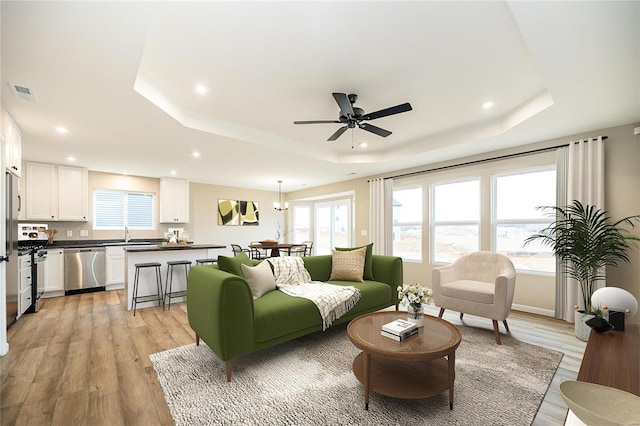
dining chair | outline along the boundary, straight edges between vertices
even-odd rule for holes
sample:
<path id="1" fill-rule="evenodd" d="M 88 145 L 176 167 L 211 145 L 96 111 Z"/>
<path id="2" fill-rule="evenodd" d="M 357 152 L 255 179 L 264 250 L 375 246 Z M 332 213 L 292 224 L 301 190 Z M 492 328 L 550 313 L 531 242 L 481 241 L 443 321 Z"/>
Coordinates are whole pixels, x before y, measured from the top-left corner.
<path id="1" fill-rule="evenodd" d="M 311 256 L 312 254 L 313 241 L 303 241 L 302 244 L 306 247 L 304 256 Z"/>
<path id="2" fill-rule="evenodd" d="M 269 257 L 268 250 L 263 248 L 263 249 L 252 247 L 250 247 L 251 251 L 251 256 L 249 256 L 253 259 L 265 259 Z M 257 241 L 253 241 L 249 244 L 251 245 L 261 245 L 261 242 Z"/>
<path id="3" fill-rule="evenodd" d="M 231 244 L 232 249 L 234 256 L 236 256 L 241 253 L 244 252 L 249 256 L 251 256 L 251 254 L 250 250 L 246 248 L 242 248 L 240 245 L 236 244 Z"/>
<path id="4" fill-rule="evenodd" d="M 292 256 L 298 256 L 300 257 L 305 256 L 306 250 L 306 245 L 302 244 L 296 244 L 298 245 L 293 245 L 289 250 L 289 255 Z"/>

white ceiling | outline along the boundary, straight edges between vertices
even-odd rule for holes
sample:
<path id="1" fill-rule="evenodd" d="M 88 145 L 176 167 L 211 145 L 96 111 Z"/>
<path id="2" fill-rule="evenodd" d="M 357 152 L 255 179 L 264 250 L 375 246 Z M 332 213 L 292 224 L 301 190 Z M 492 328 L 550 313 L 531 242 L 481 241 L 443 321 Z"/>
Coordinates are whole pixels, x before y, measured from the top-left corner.
<path id="1" fill-rule="evenodd" d="M 64 164 L 70 154 L 91 170 L 159 177 L 170 176 L 219 185 L 275 190 L 281 178 L 285 192 L 578 133 L 640 121 L 640 2 L 145 2 L 1 2 L 1 56 L 2 102 L 23 132 L 23 159 Z M 394 133 L 386 139 L 356 128 L 334 142 L 325 141 L 340 124 L 293 125 L 294 120 L 337 119 L 339 110 L 331 92 L 357 93 L 356 105 L 370 112 L 410 101 L 414 110 L 370 122 Z M 13 95 L 9 83 L 24 85 L 36 93 L 36 101 L 26 101 Z M 57 134 L 53 127 L 62 125 L 71 129 L 67 135 Z M 202 96 L 193 90 L 198 83 L 210 89 Z M 491 100 L 496 106 L 486 111 L 480 105 Z"/>

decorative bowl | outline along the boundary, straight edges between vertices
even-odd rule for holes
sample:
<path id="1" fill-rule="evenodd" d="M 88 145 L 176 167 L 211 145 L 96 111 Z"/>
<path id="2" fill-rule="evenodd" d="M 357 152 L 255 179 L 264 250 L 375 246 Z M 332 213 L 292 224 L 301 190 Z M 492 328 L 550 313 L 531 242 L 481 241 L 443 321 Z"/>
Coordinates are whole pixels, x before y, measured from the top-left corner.
<path id="1" fill-rule="evenodd" d="M 597 332 L 602 333 L 607 332 L 615 327 L 603 318 L 595 317 L 584 322 L 590 327 Z"/>
<path id="2" fill-rule="evenodd" d="M 278 243 L 277 241 L 265 240 L 264 241 L 260 241 L 261 245 L 266 246 L 270 246 L 277 245 Z"/>
<path id="3" fill-rule="evenodd" d="M 581 381 L 564 381 L 559 386 L 561 395 L 568 406 L 581 421 L 588 425 L 608 426 L 629 425 L 633 424 L 640 419 L 640 397 L 628 392 L 614 388 Z"/>

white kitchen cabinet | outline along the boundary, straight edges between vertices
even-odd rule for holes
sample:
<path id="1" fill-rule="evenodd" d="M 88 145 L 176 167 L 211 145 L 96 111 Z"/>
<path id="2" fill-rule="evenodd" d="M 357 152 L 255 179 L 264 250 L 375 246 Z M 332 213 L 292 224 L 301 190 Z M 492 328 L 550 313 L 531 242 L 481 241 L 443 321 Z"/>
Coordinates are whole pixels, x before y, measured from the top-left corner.
<path id="1" fill-rule="evenodd" d="M 31 220 L 58 221 L 88 221 L 88 171 L 84 168 L 61 166 L 50 164 L 28 162 L 26 166 L 26 219 Z"/>
<path id="2" fill-rule="evenodd" d="M 45 282 L 44 287 L 45 297 L 51 293 L 56 292 L 64 292 L 64 250 L 60 248 L 52 249 L 48 248 L 47 260 L 45 264 Z"/>
<path id="3" fill-rule="evenodd" d="M 84 168 L 61 166 L 57 166 L 58 176 L 58 220 L 73 221 L 87 221 L 88 213 L 88 170 Z"/>
<path id="4" fill-rule="evenodd" d="M 21 176 L 21 154 L 22 150 L 21 143 L 21 134 L 19 129 L 13 120 L 5 110 L 3 117 L 3 126 L 2 133 L 5 139 L 5 168 L 15 175 Z"/>
<path id="5" fill-rule="evenodd" d="M 106 286 L 124 286 L 125 278 L 125 254 L 122 246 L 118 246 L 114 247 L 106 247 Z"/>
<path id="6" fill-rule="evenodd" d="M 162 178 L 160 181 L 160 222 L 165 223 L 189 223 L 189 181 L 180 179 Z"/>
<path id="7" fill-rule="evenodd" d="M 21 315 L 28 309 L 32 306 L 31 299 L 32 301 L 32 287 L 30 286 L 20 292 L 19 303 L 19 309 L 18 313 Z"/>
<path id="8" fill-rule="evenodd" d="M 30 254 L 25 256 L 19 256 L 20 269 L 19 274 L 19 287 L 18 310 L 18 318 L 31 306 L 32 292 L 32 264 Z"/>
<path id="9" fill-rule="evenodd" d="M 46 221 L 57 220 L 58 202 L 58 187 L 56 166 L 51 164 L 37 163 L 28 162 L 26 165 L 26 192 L 25 196 L 26 218 L 29 220 L 44 220 Z"/>

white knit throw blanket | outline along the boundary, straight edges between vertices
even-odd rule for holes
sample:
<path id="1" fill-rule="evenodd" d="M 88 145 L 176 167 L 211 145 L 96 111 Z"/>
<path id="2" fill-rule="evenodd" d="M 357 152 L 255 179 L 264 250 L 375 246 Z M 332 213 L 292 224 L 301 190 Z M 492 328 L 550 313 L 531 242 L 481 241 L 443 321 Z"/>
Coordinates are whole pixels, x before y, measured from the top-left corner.
<path id="1" fill-rule="evenodd" d="M 303 261 L 301 257 L 293 256 L 287 256 L 285 257 L 274 257 L 267 260 L 270 262 L 273 267 L 274 276 L 277 284 L 295 284 L 306 283 L 311 281 L 310 275 L 306 269 Z"/>
<path id="2" fill-rule="evenodd" d="M 278 289 L 286 294 L 295 297 L 301 297 L 310 300 L 316 305 L 323 320 L 323 331 L 330 327 L 335 319 L 339 318 L 355 306 L 360 298 L 360 294 L 359 290 L 352 286 L 341 286 L 315 281 L 294 285 L 277 285 Z"/>
<path id="3" fill-rule="evenodd" d="M 310 276 L 304 265 L 302 258 L 298 257 L 269 258 L 274 268 L 274 274 L 277 286 L 279 290 L 291 296 L 305 298 L 311 301 L 316 305 L 323 320 L 323 331 L 330 327 L 334 321 L 353 308 L 360 298 L 360 291 L 352 286 L 344 286 L 334 285 L 317 281 L 312 281 Z"/>

